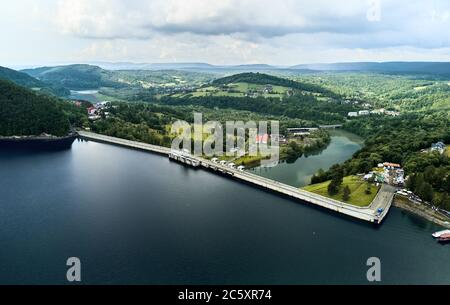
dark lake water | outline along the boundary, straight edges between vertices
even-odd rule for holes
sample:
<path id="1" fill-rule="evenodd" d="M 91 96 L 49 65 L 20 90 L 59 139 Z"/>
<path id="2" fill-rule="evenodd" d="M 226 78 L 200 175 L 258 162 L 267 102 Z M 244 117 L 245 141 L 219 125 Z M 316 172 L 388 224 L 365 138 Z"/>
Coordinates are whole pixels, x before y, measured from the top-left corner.
<path id="1" fill-rule="evenodd" d="M 284 162 L 279 164 L 275 167 L 268 168 L 266 167 L 255 168 L 251 170 L 254 173 L 261 176 L 275 180 L 297 187 L 301 187 L 310 184 L 312 176 L 321 168 L 325 170 L 329 169 L 332 165 L 343 162 L 351 158 L 352 155 L 362 147 L 363 141 L 361 138 L 351 133 L 341 130 L 330 131 L 331 137 L 331 142 L 325 149 L 308 156 L 303 156 L 299 158 L 293 163 L 288 163 Z"/>
<path id="2" fill-rule="evenodd" d="M 429 234 L 441 228 L 394 208 L 382 226 L 376 227 L 275 195 L 202 170 L 187 169 L 160 156 L 92 142 L 75 142 L 71 150 L 50 153 L 0 152 L 0 284 L 66 284 L 66 259 L 75 256 L 82 260 L 82 283 L 107 284 L 323 284 L 366 283 L 367 259 L 374 256 L 381 259 L 382 282 L 386 284 L 403 283 L 450 283 L 450 245 L 439 245 Z"/>

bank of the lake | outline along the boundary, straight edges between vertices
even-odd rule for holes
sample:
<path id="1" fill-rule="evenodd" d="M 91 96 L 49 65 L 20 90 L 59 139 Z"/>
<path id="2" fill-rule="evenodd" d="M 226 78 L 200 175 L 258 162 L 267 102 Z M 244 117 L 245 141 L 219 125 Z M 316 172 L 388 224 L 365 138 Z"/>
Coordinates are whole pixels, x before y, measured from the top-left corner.
<path id="1" fill-rule="evenodd" d="M 325 170 L 329 169 L 334 164 L 343 162 L 351 158 L 353 154 L 361 148 L 363 144 L 363 139 L 353 134 L 343 130 L 338 129 L 330 131 L 331 141 L 329 145 L 324 149 L 319 151 L 315 154 L 309 155 L 305 155 L 299 158 L 293 163 L 288 163 L 283 161 L 275 167 L 268 168 L 262 167 L 251 169 L 253 173 L 296 187 L 301 187 L 309 184 L 312 176 L 321 168 Z"/>
<path id="2" fill-rule="evenodd" d="M 21 149 L 44 150 L 54 150 L 69 149 L 77 137 L 77 134 L 73 132 L 63 137 L 58 137 L 49 135 L 33 136 L 22 136 L 4 137 L 0 136 L 0 149 Z"/>
<path id="3" fill-rule="evenodd" d="M 78 256 L 82 262 L 82 279 L 85 284 L 236 284 L 366 284 L 367 258 L 375 256 L 380 258 L 382 263 L 382 283 L 389 284 L 450 283 L 450 246 L 437 244 L 430 234 L 442 228 L 394 208 L 381 226 L 374 226 L 287 199 L 205 171 L 189 169 L 164 157 L 143 152 L 105 144 L 76 141 L 70 150 L 54 152 L 16 152 L 0 151 L 1 220 L 0 225 L 0 284 L 64 284 L 68 257 Z"/>

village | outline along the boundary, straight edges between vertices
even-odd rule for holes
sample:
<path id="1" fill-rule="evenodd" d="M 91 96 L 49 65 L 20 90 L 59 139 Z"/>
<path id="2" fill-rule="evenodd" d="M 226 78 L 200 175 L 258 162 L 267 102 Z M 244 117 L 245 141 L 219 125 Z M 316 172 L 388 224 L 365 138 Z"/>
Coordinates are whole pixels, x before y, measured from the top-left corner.
<path id="1" fill-rule="evenodd" d="M 386 110 L 383 108 L 379 109 L 371 110 L 361 110 L 357 112 L 349 112 L 348 115 L 349 118 L 356 117 L 366 116 L 371 115 L 384 115 L 391 116 L 395 117 L 400 115 L 400 113 L 396 111 Z"/>

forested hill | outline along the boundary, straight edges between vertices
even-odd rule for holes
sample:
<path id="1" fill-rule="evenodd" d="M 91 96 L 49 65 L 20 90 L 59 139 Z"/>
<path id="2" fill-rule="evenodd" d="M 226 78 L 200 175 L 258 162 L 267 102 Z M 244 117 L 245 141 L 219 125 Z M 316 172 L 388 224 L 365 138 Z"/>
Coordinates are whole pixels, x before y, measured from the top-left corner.
<path id="1" fill-rule="evenodd" d="M 328 96 L 336 96 L 336 94 L 329 90 L 318 85 L 299 82 L 266 74 L 260 73 L 255 73 L 251 72 L 249 73 L 243 73 L 230 76 L 222 78 L 215 80 L 212 84 L 217 86 L 230 84 L 233 83 L 247 83 L 265 85 L 281 86 L 315 93 L 321 93 Z"/>
<path id="2" fill-rule="evenodd" d="M 2 67 L 0 67 L 0 79 L 9 80 L 19 85 L 21 85 L 26 87 L 31 88 L 35 87 L 38 88 L 43 86 L 43 83 L 35 78 L 28 75 L 8 68 Z"/>
<path id="3" fill-rule="evenodd" d="M 111 80 L 111 71 L 104 70 L 99 67 L 90 65 L 79 64 L 74 65 L 51 67 L 46 67 L 22 70 L 22 72 L 39 79 L 39 80 L 56 85 L 62 86 L 74 90 L 80 90 L 97 89 L 101 87 L 107 87 L 118 88 L 126 86 L 124 84 Z"/>
<path id="4" fill-rule="evenodd" d="M 0 136 L 12 136 L 39 135 L 45 133 L 57 136 L 63 136 L 69 133 L 70 127 L 69 119 L 60 106 L 57 99 L 46 95 L 37 94 L 30 90 L 19 86 L 9 81 L 0 80 Z"/>
<path id="5" fill-rule="evenodd" d="M 25 73 L 14 70 L 0 66 L 0 80 L 8 80 L 16 84 L 29 88 L 37 89 L 43 92 L 59 96 L 67 96 L 71 93 L 68 89 L 61 87 L 57 86 L 53 86 L 45 83 Z"/>

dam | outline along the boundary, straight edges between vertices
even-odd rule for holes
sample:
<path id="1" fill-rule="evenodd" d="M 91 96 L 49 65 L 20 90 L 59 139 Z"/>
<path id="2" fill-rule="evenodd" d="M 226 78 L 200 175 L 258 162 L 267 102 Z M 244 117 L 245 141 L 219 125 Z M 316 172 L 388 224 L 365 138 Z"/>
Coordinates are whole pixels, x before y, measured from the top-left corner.
<path id="1" fill-rule="evenodd" d="M 263 177 L 202 158 L 186 154 L 185 152 L 174 151 L 169 148 L 112 137 L 84 131 L 79 131 L 79 136 L 81 139 L 94 141 L 127 147 L 164 155 L 170 159 L 187 165 L 196 168 L 203 168 L 255 186 L 270 191 L 317 206 L 358 219 L 376 224 L 380 224 L 387 215 L 391 207 L 394 196 L 394 189 L 387 185 L 383 185 L 375 198 L 369 206 L 363 207 L 359 207 L 342 202 L 326 197 L 302 190 L 298 188 L 284 184 L 280 182 Z"/>

